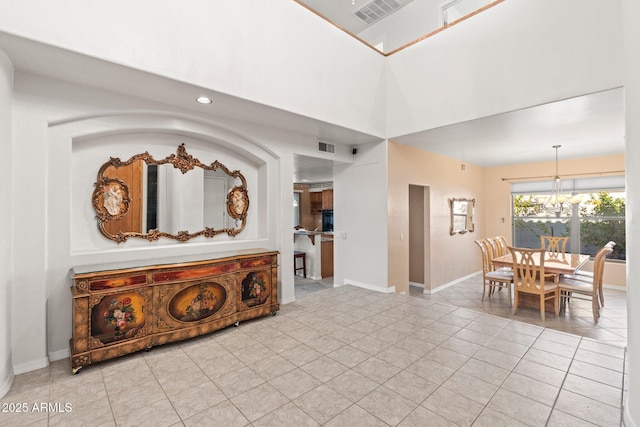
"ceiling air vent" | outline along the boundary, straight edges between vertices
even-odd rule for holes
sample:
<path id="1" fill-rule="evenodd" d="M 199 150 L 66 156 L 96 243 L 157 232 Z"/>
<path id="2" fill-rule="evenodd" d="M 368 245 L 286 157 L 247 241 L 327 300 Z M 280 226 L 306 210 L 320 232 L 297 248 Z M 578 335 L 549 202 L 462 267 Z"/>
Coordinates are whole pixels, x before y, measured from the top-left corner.
<path id="1" fill-rule="evenodd" d="M 323 142 L 318 142 L 318 147 L 319 151 L 331 153 L 335 153 L 335 145 Z"/>
<path id="2" fill-rule="evenodd" d="M 390 14 L 402 6 L 402 5 L 395 0 L 374 0 L 353 13 L 356 16 L 368 24 L 371 24 Z"/>

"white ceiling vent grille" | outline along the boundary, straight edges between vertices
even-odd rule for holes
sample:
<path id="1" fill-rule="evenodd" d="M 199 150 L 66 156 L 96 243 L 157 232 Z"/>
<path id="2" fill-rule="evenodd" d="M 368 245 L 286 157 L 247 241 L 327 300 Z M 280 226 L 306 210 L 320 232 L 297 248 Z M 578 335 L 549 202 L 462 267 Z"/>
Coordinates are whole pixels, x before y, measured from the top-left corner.
<path id="1" fill-rule="evenodd" d="M 395 0 L 374 0 L 353 13 L 356 16 L 368 24 L 371 24 L 377 21 L 393 12 L 402 6 Z"/>
<path id="2" fill-rule="evenodd" d="M 318 150 L 322 152 L 335 153 L 335 145 L 323 142 L 318 142 Z"/>

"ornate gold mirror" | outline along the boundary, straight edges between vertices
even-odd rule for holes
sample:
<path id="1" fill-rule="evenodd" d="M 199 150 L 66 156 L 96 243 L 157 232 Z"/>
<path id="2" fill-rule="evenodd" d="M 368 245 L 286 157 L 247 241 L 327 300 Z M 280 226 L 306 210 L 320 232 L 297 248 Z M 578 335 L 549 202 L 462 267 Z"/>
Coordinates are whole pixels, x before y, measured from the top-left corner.
<path id="1" fill-rule="evenodd" d="M 163 237 L 171 238 L 183 242 L 198 236 L 212 237 L 224 233 L 234 237 L 245 228 L 249 201 L 245 177 L 237 170 L 231 171 L 217 160 L 208 166 L 187 153 L 185 146 L 181 143 L 176 153 L 157 161 L 147 152 L 135 155 L 125 162 L 113 157 L 102 165 L 98 173 L 92 200 L 101 233 L 108 238 L 119 243 L 133 236 L 153 241 Z"/>
<path id="2" fill-rule="evenodd" d="M 467 232 L 473 232 L 474 230 L 473 214 L 475 203 L 475 199 L 457 198 L 453 198 L 449 200 L 451 219 L 450 232 L 451 236 L 458 233 L 463 234 Z"/>

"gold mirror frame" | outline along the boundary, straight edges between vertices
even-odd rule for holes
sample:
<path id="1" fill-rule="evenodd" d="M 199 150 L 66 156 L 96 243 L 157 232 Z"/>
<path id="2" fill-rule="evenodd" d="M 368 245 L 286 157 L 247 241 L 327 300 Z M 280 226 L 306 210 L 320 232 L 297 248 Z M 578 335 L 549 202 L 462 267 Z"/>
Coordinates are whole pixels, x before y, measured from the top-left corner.
<path id="1" fill-rule="evenodd" d="M 473 218 L 475 203 L 475 199 L 457 198 L 449 198 L 450 214 L 450 235 L 461 234 L 474 231 L 474 225 Z"/>
<path id="2" fill-rule="evenodd" d="M 231 171 L 224 165 L 217 160 L 209 165 L 203 164 L 196 158 L 188 154 L 184 143 L 177 148 L 177 153 L 160 160 L 156 160 L 147 152 L 135 155 L 125 162 L 113 157 L 101 166 L 98 172 L 92 199 L 92 203 L 95 211 L 99 230 L 105 237 L 118 243 L 124 242 L 130 237 L 142 238 L 151 241 L 157 240 L 162 236 L 183 242 L 199 236 L 211 237 L 225 233 L 231 236 L 236 236 L 245 228 L 249 202 L 246 180 L 239 170 Z M 129 189 L 126 183 L 117 178 L 113 178 L 103 175 L 110 166 L 116 168 L 130 165 L 142 159 L 148 165 L 159 165 L 170 164 L 184 174 L 196 167 L 211 171 L 221 170 L 230 177 L 240 179 L 242 184 L 234 186 L 227 194 L 226 209 L 230 217 L 241 223 L 236 227 L 217 229 L 206 227 L 202 230 L 192 233 L 185 230 L 172 234 L 155 229 L 145 233 L 128 231 L 111 234 L 105 228 L 106 223 L 125 217 L 129 209 L 131 202 Z"/>

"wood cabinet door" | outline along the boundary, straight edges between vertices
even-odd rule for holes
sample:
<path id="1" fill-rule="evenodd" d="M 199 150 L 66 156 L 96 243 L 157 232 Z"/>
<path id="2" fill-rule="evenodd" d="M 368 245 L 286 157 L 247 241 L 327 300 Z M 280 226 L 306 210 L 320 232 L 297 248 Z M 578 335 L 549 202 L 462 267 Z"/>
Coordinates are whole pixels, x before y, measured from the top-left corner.
<path id="1" fill-rule="evenodd" d="M 310 192 L 310 209 L 312 214 L 319 213 L 320 213 L 323 208 L 323 196 L 322 192 L 317 191 L 315 192 Z"/>
<path id="2" fill-rule="evenodd" d="M 328 210 L 333 209 L 333 190 L 323 190 L 322 193 L 322 209 L 324 210 Z"/>
<path id="3" fill-rule="evenodd" d="M 333 241 L 326 241 L 321 243 L 321 258 L 322 262 L 321 267 L 321 277 L 330 277 L 334 275 L 333 271 L 334 267 L 333 262 L 334 255 L 333 246 Z"/>
<path id="4" fill-rule="evenodd" d="M 236 283 L 238 287 L 237 292 L 240 297 L 238 303 L 239 311 L 243 311 L 262 306 L 268 306 L 271 302 L 271 293 L 272 289 L 271 276 L 271 268 L 258 270 L 244 271 L 237 273 Z"/>
<path id="5" fill-rule="evenodd" d="M 151 288 L 140 288 L 112 293 L 101 293 L 91 296 L 89 300 L 90 317 L 89 322 L 89 330 L 91 335 L 90 348 L 95 349 L 142 337 L 148 334 L 149 324 L 147 317 L 151 310 Z"/>

